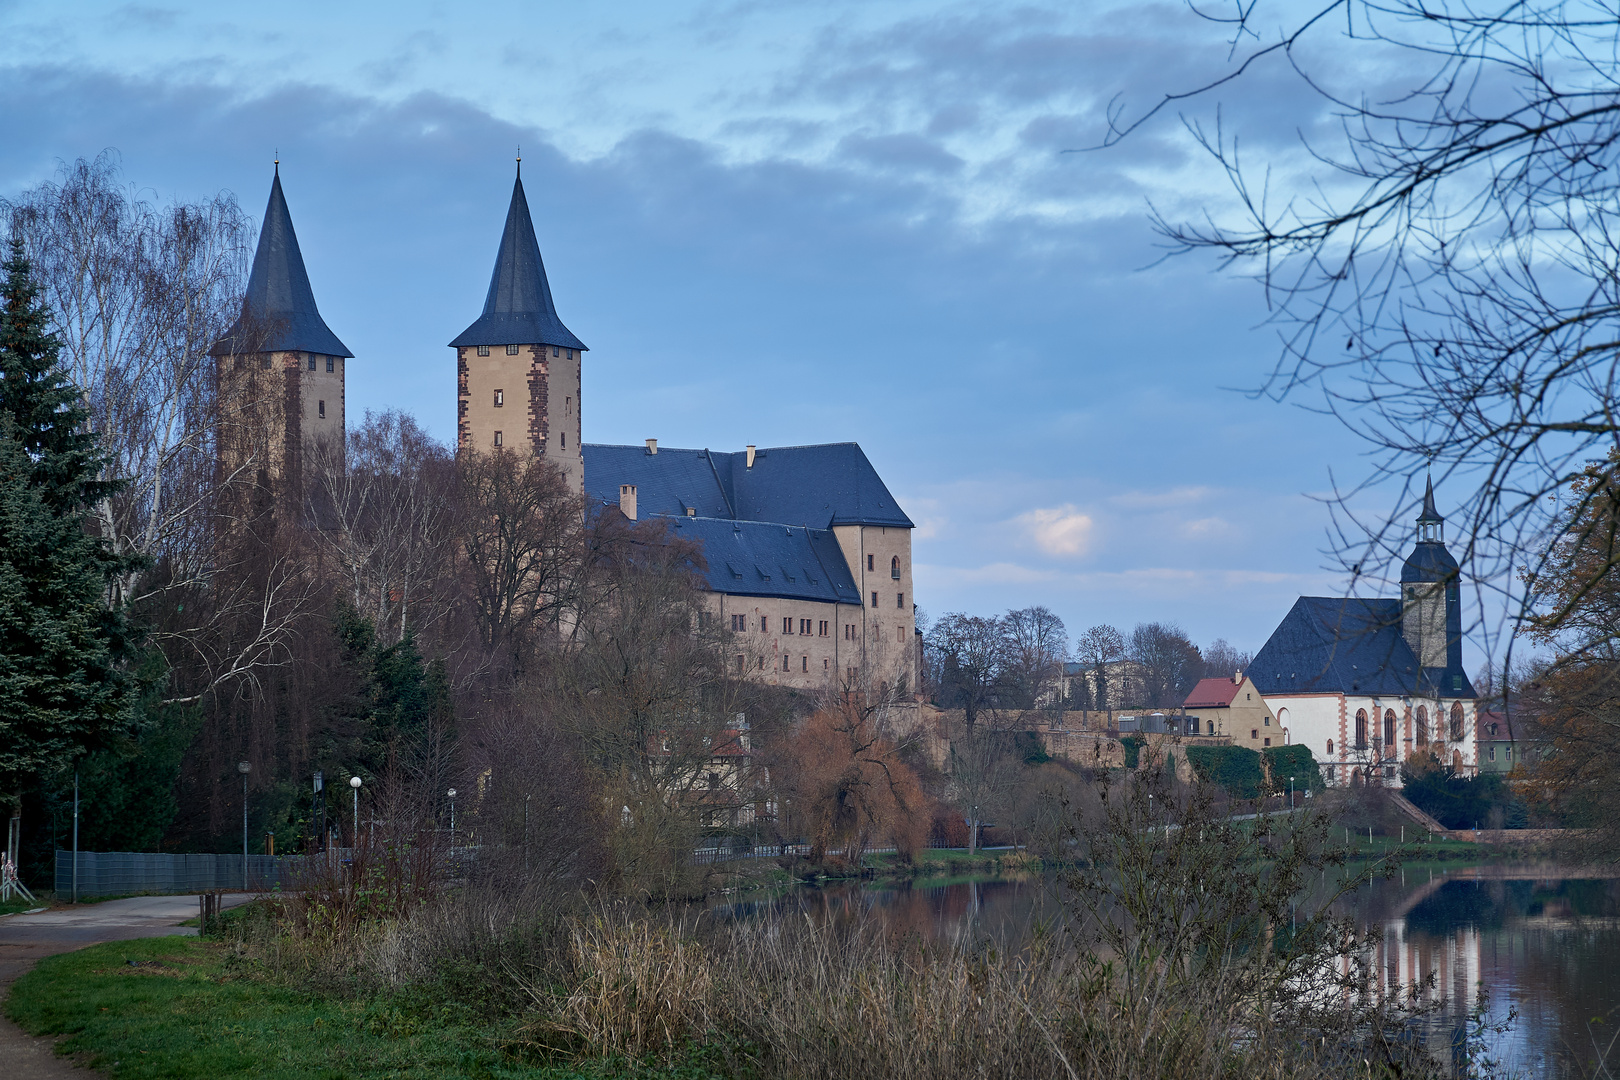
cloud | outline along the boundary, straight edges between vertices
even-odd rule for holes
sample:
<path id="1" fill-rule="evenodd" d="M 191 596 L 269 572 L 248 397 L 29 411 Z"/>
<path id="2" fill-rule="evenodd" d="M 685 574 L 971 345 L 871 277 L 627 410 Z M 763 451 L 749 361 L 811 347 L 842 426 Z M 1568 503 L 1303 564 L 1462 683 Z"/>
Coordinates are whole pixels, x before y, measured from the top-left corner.
<path id="1" fill-rule="evenodd" d="M 1049 555 L 1068 558 L 1079 557 L 1089 553 L 1094 526 L 1093 519 L 1071 504 L 1056 507 L 1034 509 L 1014 519 L 1024 527 L 1036 546 Z"/>

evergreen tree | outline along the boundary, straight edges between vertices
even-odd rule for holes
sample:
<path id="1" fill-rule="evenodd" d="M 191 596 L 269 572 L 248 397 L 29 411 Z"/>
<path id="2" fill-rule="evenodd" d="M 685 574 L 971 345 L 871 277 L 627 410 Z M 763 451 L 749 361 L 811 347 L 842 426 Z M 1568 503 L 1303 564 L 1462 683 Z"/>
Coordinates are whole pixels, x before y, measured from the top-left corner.
<path id="1" fill-rule="evenodd" d="M 62 765 L 97 744 L 128 716 L 131 681 L 126 669 L 132 649 L 127 621 L 105 602 L 109 580 L 122 564 L 84 523 L 90 502 L 116 492 L 117 485 L 98 478 L 103 463 L 78 392 L 58 367 L 58 347 L 19 243 L 13 242 L 0 287 L 0 795 L 14 797 L 28 778 Z"/>

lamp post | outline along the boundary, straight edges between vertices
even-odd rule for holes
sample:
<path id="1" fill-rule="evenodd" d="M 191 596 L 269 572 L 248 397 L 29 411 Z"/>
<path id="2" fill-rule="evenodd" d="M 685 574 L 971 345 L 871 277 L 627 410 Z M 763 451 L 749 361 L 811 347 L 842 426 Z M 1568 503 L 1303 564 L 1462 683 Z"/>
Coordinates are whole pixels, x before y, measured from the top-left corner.
<path id="1" fill-rule="evenodd" d="M 242 779 L 242 835 L 243 839 L 242 872 L 242 887 L 245 892 L 248 885 L 248 795 L 247 786 L 251 765 L 249 761 L 244 760 L 239 762 L 237 767 Z"/>
<path id="2" fill-rule="evenodd" d="M 1289 778 L 1290 786 L 1290 813 L 1294 807 L 1294 785 L 1295 777 L 1291 775 Z"/>
<path id="3" fill-rule="evenodd" d="M 75 772 L 74 803 L 73 808 L 73 863 L 72 886 L 72 903 L 77 904 L 79 865 L 79 823 L 80 801 L 79 772 L 76 767 Z"/>
<path id="4" fill-rule="evenodd" d="M 353 796 L 353 846 L 358 847 L 358 794 L 362 784 L 362 779 L 356 775 L 351 777 L 350 784 Z"/>

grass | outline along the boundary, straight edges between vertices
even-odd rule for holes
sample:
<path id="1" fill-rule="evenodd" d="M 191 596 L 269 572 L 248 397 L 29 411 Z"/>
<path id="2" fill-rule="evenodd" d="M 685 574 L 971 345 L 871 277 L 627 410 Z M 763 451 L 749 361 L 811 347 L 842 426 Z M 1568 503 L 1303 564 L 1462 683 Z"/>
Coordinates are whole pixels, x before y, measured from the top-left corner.
<path id="1" fill-rule="evenodd" d="M 37 1035 L 64 1036 L 58 1048 L 120 1078 L 266 1078 L 272 1080 L 395 1077 L 429 1080 L 470 1077 L 605 1080 L 655 1075 L 651 1067 L 612 1058 L 554 1066 L 509 1049 L 510 1029 L 455 1005 L 406 999 L 358 1001 L 305 992 L 272 981 L 235 956 L 228 946 L 192 938 L 171 937 L 105 944 L 47 959 L 16 983 L 4 1012 L 26 1030 Z M 695 1080 L 716 1075 L 696 1056 L 657 1068 L 656 1076 Z"/>

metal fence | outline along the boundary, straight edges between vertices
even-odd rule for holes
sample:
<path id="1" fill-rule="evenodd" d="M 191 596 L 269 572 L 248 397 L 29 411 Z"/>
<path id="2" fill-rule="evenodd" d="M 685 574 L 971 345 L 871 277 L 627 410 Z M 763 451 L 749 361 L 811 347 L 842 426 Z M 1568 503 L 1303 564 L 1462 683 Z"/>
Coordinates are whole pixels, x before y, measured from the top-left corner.
<path id="1" fill-rule="evenodd" d="M 241 889 L 266 890 L 291 883 L 295 866 L 302 858 L 259 855 L 246 856 L 246 875 L 242 854 L 184 854 L 80 851 L 78 855 L 77 891 L 80 897 L 141 894 L 172 894 Z M 54 887 L 57 897 L 69 896 L 74 888 L 74 852 L 60 850 L 56 851 Z"/>

